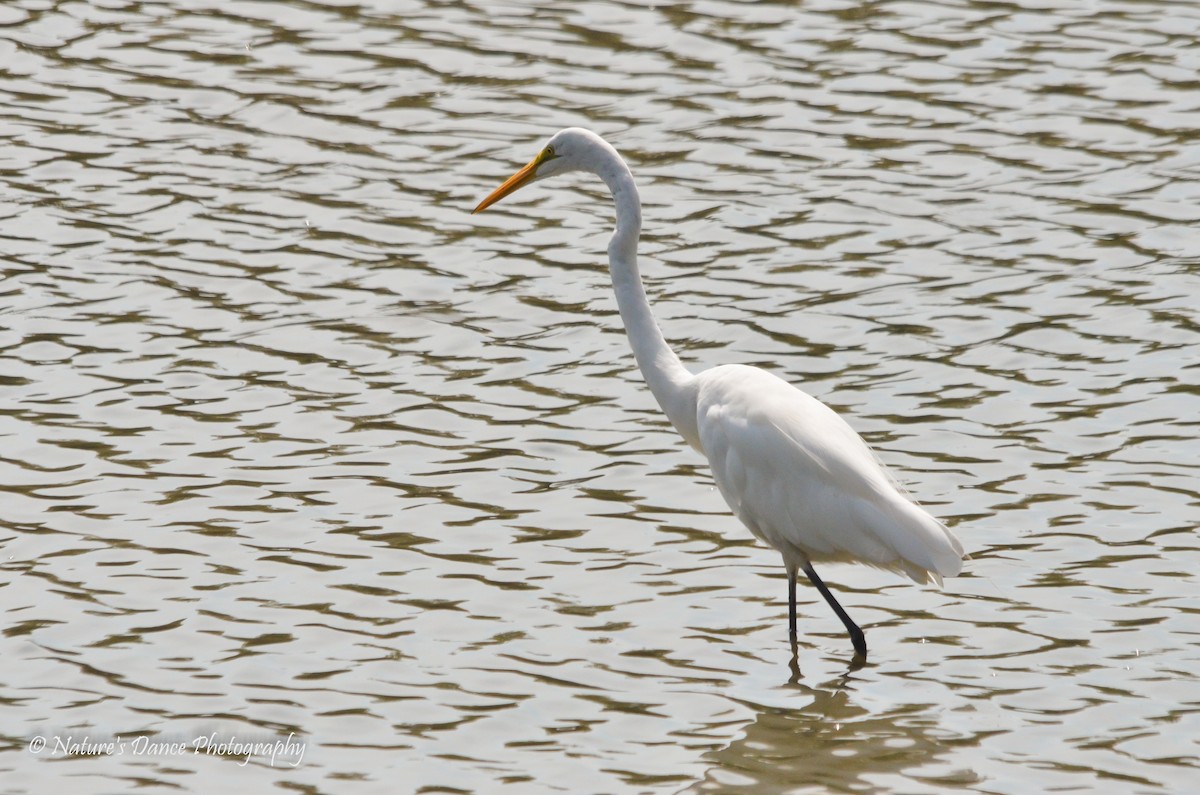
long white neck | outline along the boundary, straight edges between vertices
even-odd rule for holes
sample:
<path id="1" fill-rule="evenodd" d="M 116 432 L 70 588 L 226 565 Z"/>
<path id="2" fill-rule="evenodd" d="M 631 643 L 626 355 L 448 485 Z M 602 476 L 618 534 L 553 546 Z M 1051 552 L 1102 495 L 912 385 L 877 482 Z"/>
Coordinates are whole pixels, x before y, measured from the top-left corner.
<path id="1" fill-rule="evenodd" d="M 641 279 L 637 263 L 637 249 L 641 226 L 641 207 L 639 195 L 630 171 L 615 149 L 605 143 L 597 151 L 593 169 L 605 182 L 612 194 L 616 210 L 616 228 L 608 246 L 610 273 L 620 315 L 639 368 L 656 400 L 676 429 L 692 447 L 700 449 L 696 412 L 696 387 L 693 377 L 667 343 L 654 319 Z"/>

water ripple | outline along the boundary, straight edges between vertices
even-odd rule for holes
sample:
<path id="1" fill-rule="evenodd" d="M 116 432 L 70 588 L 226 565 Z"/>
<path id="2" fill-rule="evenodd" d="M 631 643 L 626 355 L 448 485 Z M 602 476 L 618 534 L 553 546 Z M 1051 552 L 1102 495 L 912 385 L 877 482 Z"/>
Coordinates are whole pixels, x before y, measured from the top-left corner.
<path id="1" fill-rule="evenodd" d="M 1122 784 L 1132 792 L 1183 791 L 1196 773 L 1195 634 L 1196 412 L 1198 212 L 1196 12 L 1180 3 L 1107 1 L 1085 7 L 1009 2 L 591 4 L 42 3 L 19 1 L 0 8 L 4 262 L 0 266 L 0 457 L 8 719 L 2 768 L 15 788 L 53 789 L 64 770 L 99 787 L 287 786 L 342 792 L 346 780 L 415 791 L 607 792 L 1040 791 Z M 471 217 L 468 209 L 557 127 L 582 123 L 610 136 L 632 163 L 645 201 L 644 276 L 666 334 L 690 365 L 751 362 L 787 376 L 845 414 L 928 507 L 953 524 L 973 555 L 965 575 L 935 593 L 850 567 L 830 575 L 875 642 L 872 665 L 849 672 L 842 628 L 807 590 L 799 671 L 788 665 L 780 565 L 729 517 L 702 462 L 674 436 L 635 371 L 601 264 L 610 219 L 601 185 L 564 183 Z M 32 736 L 302 735 L 309 747 L 300 767 L 203 755 L 73 756 L 63 768 L 28 750 Z"/>

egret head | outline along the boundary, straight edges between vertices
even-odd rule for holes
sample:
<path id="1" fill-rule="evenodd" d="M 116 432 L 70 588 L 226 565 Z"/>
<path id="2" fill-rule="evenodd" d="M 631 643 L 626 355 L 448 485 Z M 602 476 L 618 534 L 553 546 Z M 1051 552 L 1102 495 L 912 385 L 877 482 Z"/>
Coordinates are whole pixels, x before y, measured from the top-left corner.
<path id="1" fill-rule="evenodd" d="M 481 202 L 472 212 L 478 213 L 522 187 L 535 181 L 559 174 L 588 167 L 590 156 L 599 147 L 607 146 L 601 138 L 590 131 L 580 128 L 567 128 L 556 133 L 529 163 L 513 175 Z"/>

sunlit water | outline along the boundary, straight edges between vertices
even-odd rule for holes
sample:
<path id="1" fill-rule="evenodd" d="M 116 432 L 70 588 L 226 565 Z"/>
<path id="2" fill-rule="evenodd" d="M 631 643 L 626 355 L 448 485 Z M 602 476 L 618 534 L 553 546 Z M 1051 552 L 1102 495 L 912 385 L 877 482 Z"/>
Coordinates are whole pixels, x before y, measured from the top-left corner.
<path id="1" fill-rule="evenodd" d="M 1197 316 L 1200 264 L 1200 8 L 1188 3 L 1097 2 L 516 3 L 16 2 L 0 7 L 3 286 L 0 292 L 0 534 L 4 562 L 0 791 L 613 792 L 1186 792 L 1200 776 Z M 856 671 L 842 627 L 812 588 L 802 587 L 799 674 L 791 669 L 781 562 L 729 516 L 702 462 L 664 422 L 632 363 L 602 264 L 611 215 L 602 185 L 577 178 L 536 186 L 475 218 L 468 211 L 557 129 L 574 123 L 605 133 L 630 160 L 646 202 L 642 268 L 664 331 L 692 367 L 747 361 L 784 375 L 842 412 L 925 505 L 953 525 L 973 559 L 940 593 L 870 569 L 829 567 L 824 573 L 871 641 L 871 663 Z M 305 738 L 302 763 L 190 753 L 66 755 L 29 749 L 33 737 L 188 739 L 210 734 Z"/>

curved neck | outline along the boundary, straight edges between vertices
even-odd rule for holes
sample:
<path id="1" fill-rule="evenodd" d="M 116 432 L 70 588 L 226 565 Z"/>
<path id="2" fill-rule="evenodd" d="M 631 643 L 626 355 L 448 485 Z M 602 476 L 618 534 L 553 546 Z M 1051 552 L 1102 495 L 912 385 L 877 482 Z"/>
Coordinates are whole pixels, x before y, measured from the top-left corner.
<path id="1" fill-rule="evenodd" d="M 641 226 L 641 203 L 631 172 L 614 149 L 608 147 L 595 170 L 611 191 L 616 209 L 616 228 L 608 246 L 610 273 L 619 311 L 639 368 L 656 400 L 676 429 L 692 447 L 700 449 L 696 412 L 696 389 L 693 377 L 666 342 L 652 314 L 637 265 L 637 248 Z"/>

